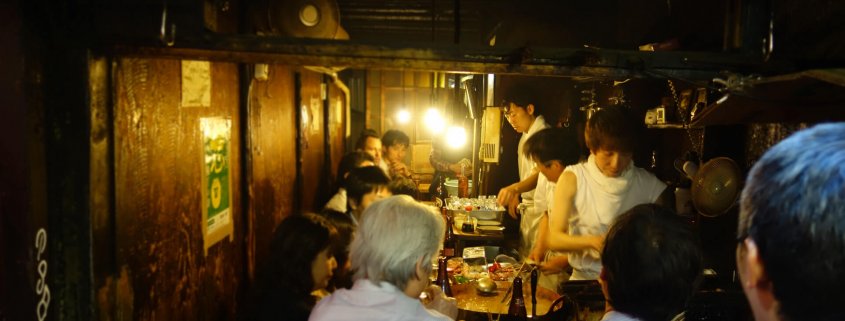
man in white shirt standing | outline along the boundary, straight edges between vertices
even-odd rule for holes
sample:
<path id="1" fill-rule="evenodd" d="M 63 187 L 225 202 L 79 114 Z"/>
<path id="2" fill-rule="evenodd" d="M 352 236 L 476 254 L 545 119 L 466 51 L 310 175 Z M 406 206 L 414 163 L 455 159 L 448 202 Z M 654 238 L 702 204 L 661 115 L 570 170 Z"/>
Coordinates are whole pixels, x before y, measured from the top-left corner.
<path id="1" fill-rule="evenodd" d="M 526 86 L 514 85 L 505 90 L 504 100 L 505 116 L 511 125 L 517 132 L 522 134 L 517 148 L 518 166 L 520 181 L 503 188 L 499 191 L 497 199 L 498 203 L 506 207 L 510 216 L 517 219 L 517 207 L 522 208 L 520 221 L 520 235 L 521 239 L 520 252 L 525 257 L 533 247 L 537 229 L 542 213 L 534 207 L 535 189 L 538 185 L 538 180 L 542 179 L 545 182 L 539 182 L 541 187 L 546 185 L 545 178 L 540 178 L 532 160 L 524 155 L 523 150 L 525 143 L 534 133 L 549 127 L 542 115 L 539 115 L 538 108 L 535 104 L 537 97 L 532 87 Z M 520 205 L 520 195 L 522 200 Z"/>

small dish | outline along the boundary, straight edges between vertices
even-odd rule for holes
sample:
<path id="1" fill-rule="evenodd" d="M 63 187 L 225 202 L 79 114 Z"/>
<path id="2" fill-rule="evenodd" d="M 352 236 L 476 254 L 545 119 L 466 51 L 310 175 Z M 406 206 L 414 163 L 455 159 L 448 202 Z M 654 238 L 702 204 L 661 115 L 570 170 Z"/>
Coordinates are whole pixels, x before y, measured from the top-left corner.
<path id="1" fill-rule="evenodd" d="M 479 233 L 487 234 L 491 234 L 500 233 L 504 230 L 504 227 L 500 226 L 478 226 L 477 229 Z"/>
<path id="2" fill-rule="evenodd" d="M 487 220 L 478 220 L 477 223 L 478 226 L 497 226 L 501 225 L 501 223 L 497 221 Z"/>

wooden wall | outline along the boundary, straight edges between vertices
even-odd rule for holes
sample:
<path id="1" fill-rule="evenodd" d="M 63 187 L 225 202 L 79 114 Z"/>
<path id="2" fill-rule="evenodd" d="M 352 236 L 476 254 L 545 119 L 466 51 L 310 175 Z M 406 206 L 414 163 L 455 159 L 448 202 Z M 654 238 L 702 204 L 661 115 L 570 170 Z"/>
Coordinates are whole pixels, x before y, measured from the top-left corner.
<path id="1" fill-rule="evenodd" d="M 346 94 L 321 73 L 288 66 L 271 66 L 269 80 L 256 81 L 235 64 L 211 62 L 211 107 L 181 107 L 181 64 L 180 60 L 119 58 L 108 64 L 106 59 L 92 59 L 90 70 L 93 87 L 111 72 L 111 93 L 92 90 L 92 96 L 113 95 L 111 110 L 107 99 L 92 101 L 92 115 L 111 115 L 113 122 L 102 127 L 113 130 L 113 159 L 95 147 L 92 151 L 92 199 L 107 199 L 92 206 L 96 314 L 99 320 L 235 320 L 243 305 L 241 301 L 248 290 L 256 267 L 265 258 L 273 230 L 286 216 L 303 211 L 314 211 L 323 206 L 320 200 L 329 198 L 332 169 L 344 151 Z M 223 117 L 232 120 L 230 164 L 234 231 L 232 240 L 225 239 L 203 252 L 202 207 L 205 202 L 202 195 L 203 153 L 199 123 L 202 117 Z M 239 83 L 241 73 L 250 79 Z M 113 211 L 109 210 L 109 198 L 113 198 Z M 324 87 L 329 100 L 322 99 Z M 113 188 L 107 178 L 113 175 Z"/>
<path id="2" fill-rule="evenodd" d="M 212 94 L 210 107 L 181 107 L 181 62 L 177 60 L 149 59 L 117 59 L 114 65 L 114 230 L 114 254 L 116 270 L 98 288 L 99 306 L 112 308 L 115 319 L 152 320 L 158 319 L 186 320 L 233 319 L 237 305 L 237 297 L 244 269 L 243 224 L 240 171 L 242 164 L 240 156 L 238 70 L 235 64 L 211 63 Z M 232 120 L 231 153 L 230 161 L 234 236 L 233 241 L 225 240 L 214 246 L 204 255 L 202 228 L 202 207 L 205 203 L 201 193 L 204 162 L 203 146 L 200 130 L 200 117 L 224 117 Z"/>

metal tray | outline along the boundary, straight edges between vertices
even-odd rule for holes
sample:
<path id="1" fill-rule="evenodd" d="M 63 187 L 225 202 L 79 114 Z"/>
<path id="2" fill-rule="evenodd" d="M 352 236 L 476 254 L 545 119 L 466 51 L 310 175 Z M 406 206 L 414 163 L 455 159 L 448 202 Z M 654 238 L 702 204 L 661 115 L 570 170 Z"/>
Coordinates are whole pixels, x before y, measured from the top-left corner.
<path id="1" fill-rule="evenodd" d="M 460 210 L 450 210 L 450 214 L 460 213 L 469 215 L 470 217 L 474 217 L 480 220 L 495 221 L 502 222 L 503 216 L 505 212 L 504 210 L 474 210 L 470 211 Z"/>

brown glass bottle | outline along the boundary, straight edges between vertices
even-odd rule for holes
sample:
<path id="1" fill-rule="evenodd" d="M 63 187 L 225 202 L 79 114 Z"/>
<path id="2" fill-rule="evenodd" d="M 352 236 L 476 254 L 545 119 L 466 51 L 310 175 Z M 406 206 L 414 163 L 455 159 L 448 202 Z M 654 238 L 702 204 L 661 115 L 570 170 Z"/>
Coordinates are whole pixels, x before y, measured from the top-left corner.
<path id="1" fill-rule="evenodd" d="M 527 320 L 527 312 L 524 299 L 523 292 L 523 286 L 521 277 L 516 276 L 513 281 L 512 288 L 513 286 L 512 297 L 509 305 L 508 312 L 509 320 Z"/>
<path id="2" fill-rule="evenodd" d="M 448 258 L 456 256 L 456 240 L 454 236 L 453 229 L 453 222 L 452 217 L 449 213 L 448 209 L 444 206 L 442 209 L 442 213 L 445 217 L 446 225 L 444 240 L 443 249 L 443 255 Z"/>
<path id="3" fill-rule="evenodd" d="M 452 294 L 450 282 L 447 269 L 447 258 L 444 256 L 440 256 L 438 259 L 438 275 L 435 284 L 439 286 L 440 290 L 447 296 L 450 297 L 454 296 Z"/>
<path id="4" fill-rule="evenodd" d="M 468 178 L 466 177 L 465 168 L 465 167 L 462 163 L 461 167 L 461 171 L 459 175 L 458 176 L 458 197 L 462 198 L 466 198 L 470 196 L 469 195 Z"/>
<path id="5" fill-rule="evenodd" d="M 441 213 L 446 223 L 442 255 L 448 258 L 455 256 L 456 242 L 453 234 L 452 225 L 453 225 L 452 218 L 449 212 L 447 204 L 448 194 L 446 190 L 445 181 L 445 177 L 443 177 L 441 181 L 440 191 L 440 197 L 442 201 L 441 206 Z"/>

